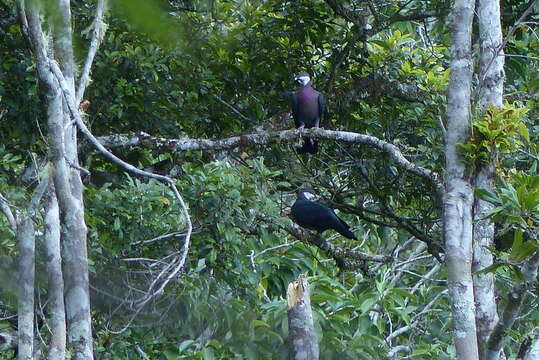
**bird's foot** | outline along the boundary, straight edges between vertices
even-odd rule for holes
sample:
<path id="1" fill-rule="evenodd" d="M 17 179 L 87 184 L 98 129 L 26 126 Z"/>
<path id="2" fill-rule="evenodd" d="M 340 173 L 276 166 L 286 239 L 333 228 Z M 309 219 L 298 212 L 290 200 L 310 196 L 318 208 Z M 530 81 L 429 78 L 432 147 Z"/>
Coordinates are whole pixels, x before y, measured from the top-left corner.
<path id="1" fill-rule="evenodd" d="M 305 127 L 306 126 L 302 125 L 298 128 L 298 130 L 300 137 L 303 137 Z"/>

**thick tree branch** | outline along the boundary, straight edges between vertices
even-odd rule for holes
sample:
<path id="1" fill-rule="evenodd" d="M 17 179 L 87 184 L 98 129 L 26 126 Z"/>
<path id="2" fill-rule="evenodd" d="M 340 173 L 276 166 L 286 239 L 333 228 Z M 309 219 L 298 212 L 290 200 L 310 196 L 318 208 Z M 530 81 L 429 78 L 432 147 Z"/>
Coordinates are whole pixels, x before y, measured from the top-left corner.
<path id="1" fill-rule="evenodd" d="M 170 139 L 154 137 L 144 133 L 125 135 L 102 136 L 96 139 L 100 144 L 110 148 L 117 147 L 144 146 L 160 150 L 166 150 L 178 152 L 202 150 L 222 150 L 231 149 L 243 146 L 262 146 L 270 143 L 295 141 L 299 136 L 299 132 L 295 130 L 284 130 L 282 131 L 269 131 L 247 134 L 214 140 L 185 138 L 181 139 Z M 426 180 L 433 184 L 438 195 L 442 195 L 442 188 L 440 175 L 428 169 L 415 165 L 406 158 L 397 146 L 373 136 L 343 131 L 334 131 L 314 128 L 304 130 L 304 135 L 312 138 L 333 140 L 341 142 L 365 144 L 372 146 L 384 152 L 401 168 Z"/>

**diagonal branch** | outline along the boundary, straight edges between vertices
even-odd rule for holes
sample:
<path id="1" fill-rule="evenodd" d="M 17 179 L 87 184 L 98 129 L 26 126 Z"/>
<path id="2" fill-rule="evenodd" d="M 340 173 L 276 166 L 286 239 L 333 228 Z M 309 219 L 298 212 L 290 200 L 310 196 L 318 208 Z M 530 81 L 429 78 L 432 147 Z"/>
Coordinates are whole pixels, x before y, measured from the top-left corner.
<path id="1" fill-rule="evenodd" d="M 76 103 L 79 104 L 83 97 L 84 93 L 89 81 L 89 77 L 94 58 L 98 48 L 103 38 L 106 29 L 105 25 L 103 21 L 105 6 L 105 0 L 99 0 L 97 5 L 95 19 L 94 18 L 92 37 L 90 45 L 83 69 L 82 73 L 80 77 L 78 87 L 76 93 Z"/>
<path id="2" fill-rule="evenodd" d="M 10 208 L 10 204 L 7 199 L 5 199 L 0 193 L 0 211 L 4 214 L 7 219 L 10 226 L 13 232 L 16 233 L 17 231 L 17 223 L 15 218 Z"/>

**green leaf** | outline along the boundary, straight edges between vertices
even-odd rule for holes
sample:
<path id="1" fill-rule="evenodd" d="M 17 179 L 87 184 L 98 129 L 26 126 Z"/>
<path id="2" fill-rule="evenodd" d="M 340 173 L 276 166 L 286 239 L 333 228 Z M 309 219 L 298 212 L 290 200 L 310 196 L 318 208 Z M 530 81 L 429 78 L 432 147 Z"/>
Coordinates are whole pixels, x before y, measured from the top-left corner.
<path id="1" fill-rule="evenodd" d="M 474 192 L 476 196 L 484 200 L 496 205 L 500 205 L 501 203 L 499 199 L 494 193 L 482 188 L 476 188 Z"/>
<path id="2" fill-rule="evenodd" d="M 264 327 L 269 328 L 270 326 L 270 325 L 263 321 L 259 320 L 253 320 L 250 324 L 250 328 Z"/>
<path id="3" fill-rule="evenodd" d="M 183 341 L 179 344 L 178 349 L 179 353 L 181 353 L 192 345 L 195 344 L 195 341 L 190 339 L 188 340 Z"/>
<path id="4" fill-rule="evenodd" d="M 484 274 L 491 273 L 495 272 L 498 268 L 502 267 L 506 267 L 508 268 L 512 267 L 508 264 L 506 263 L 495 263 L 479 271 L 473 273 L 478 274 Z"/>

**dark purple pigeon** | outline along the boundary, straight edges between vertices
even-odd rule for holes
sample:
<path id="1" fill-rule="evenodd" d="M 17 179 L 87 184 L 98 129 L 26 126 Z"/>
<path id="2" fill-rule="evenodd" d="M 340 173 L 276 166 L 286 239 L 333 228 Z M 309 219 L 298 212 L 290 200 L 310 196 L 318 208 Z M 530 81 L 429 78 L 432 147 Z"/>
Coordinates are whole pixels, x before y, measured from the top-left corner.
<path id="1" fill-rule="evenodd" d="M 350 239 L 357 239 L 353 232 L 350 231 L 350 226 L 336 215 L 332 209 L 320 203 L 309 200 L 315 196 L 313 189 L 303 188 L 298 190 L 296 202 L 292 205 L 291 212 L 293 218 L 296 223 L 302 227 L 313 230 L 315 230 L 321 233 L 329 229 L 333 229 L 343 236 Z"/>
<path id="2" fill-rule="evenodd" d="M 319 92 L 312 88 L 310 75 L 305 72 L 301 72 L 293 78 L 302 86 L 291 96 L 292 112 L 296 128 L 303 134 L 303 129 L 308 128 L 319 127 L 324 113 L 325 108 L 324 97 Z M 318 150 L 318 145 L 316 141 L 305 137 L 303 146 L 297 149 L 297 154 L 302 154 L 307 153 L 316 154 Z"/>

